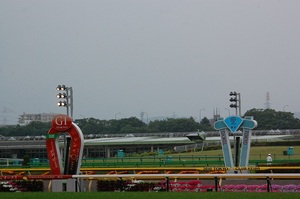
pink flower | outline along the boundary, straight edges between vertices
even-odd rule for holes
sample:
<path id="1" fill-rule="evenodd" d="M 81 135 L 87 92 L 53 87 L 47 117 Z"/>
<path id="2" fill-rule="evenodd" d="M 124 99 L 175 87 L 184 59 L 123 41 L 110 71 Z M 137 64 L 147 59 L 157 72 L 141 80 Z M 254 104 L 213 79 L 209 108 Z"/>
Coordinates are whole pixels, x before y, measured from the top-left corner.
<path id="1" fill-rule="evenodd" d="M 278 190 L 282 189 L 282 186 L 280 185 L 271 185 L 271 189 L 274 190 Z"/>
<path id="2" fill-rule="evenodd" d="M 203 183 L 199 180 L 190 180 L 192 181 L 188 182 L 188 184 L 193 185 L 200 185 Z"/>
<path id="3" fill-rule="evenodd" d="M 251 190 L 255 190 L 259 188 L 259 185 L 249 185 L 248 184 L 247 189 Z"/>

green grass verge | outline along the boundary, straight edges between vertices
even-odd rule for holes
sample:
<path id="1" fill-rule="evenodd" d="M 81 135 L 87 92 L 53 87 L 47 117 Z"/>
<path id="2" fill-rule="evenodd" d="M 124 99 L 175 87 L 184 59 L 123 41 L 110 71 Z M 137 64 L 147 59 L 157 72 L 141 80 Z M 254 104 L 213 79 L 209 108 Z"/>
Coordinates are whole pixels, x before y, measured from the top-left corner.
<path id="1" fill-rule="evenodd" d="M 210 192 L 202 193 L 176 192 L 178 193 L 172 192 L 129 192 L 102 192 L 90 193 L 86 192 L 76 193 L 65 192 L 55 193 L 44 192 L 42 193 L 1 193 L 1 199 L 41 199 L 39 198 L 48 199 L 69 199 L 67 198 L 76 199 L 80 199 L 84 198 L 93 199 L 139 199 L 161 199 L 159 198 L 168 199 L 180 199 L 184 198 L 193 199 L 199 198 L 212 199 L 220 198 L 225 199 L 238 199 L 245 198 L 266 199 L 270 198 L 271 199 L 288 199 L 299 198 L 299 193 L 265 193 L 267 192 L 261 193 L 235 192 Z"/>
<path id="2" fill-rule="evenodd" d="M 250 155 L 249 159 L 252 160 L 256 160 L 260 159 L 265 160 L 267 156 L 268 152 L 269 153 L 273 154 L 273 160 L 276 159 L 299 159 L 300 151 L 300 146 L 293 146 L 295 155 L 287 156 L 289 155 L 283 155 L 283 151 L 286 151 L 288 148 L 288 146 L 251 146 L 250 151 Z M 217 155 L 223 156 L 222 148 L 218 150 L 200 151 L 194 152 L 171 154 L 173 156 L 183 156 L 187 155 L 189 156 L 193 155 L 198 156 L 205 156 L 203 155 L 212 156 L 219 156 Z"/>

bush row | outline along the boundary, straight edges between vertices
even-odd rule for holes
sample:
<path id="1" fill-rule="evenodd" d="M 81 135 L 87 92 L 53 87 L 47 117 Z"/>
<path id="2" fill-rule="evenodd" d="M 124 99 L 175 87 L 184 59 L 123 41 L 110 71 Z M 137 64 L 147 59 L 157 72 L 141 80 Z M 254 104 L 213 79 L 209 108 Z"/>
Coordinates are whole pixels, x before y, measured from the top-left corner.
<path id="1" fill-rule="evenodd" d="M 97 191 L 111 191 L 115 192 L 120 191 L 139 191 L 143 192 L 154 191 L 160 191 L 165 190 L 165 184 L 160 182 L 146 182 L 142 181 L 122 180 L 98 180 L 97 183 Z"/>
<path id="2" fill-rule="evenodd" d="M 44 188 L 44 184 L 43 181 L 31 180 L 22 180 L 20 181 L 6 181 L 0 182 L 0 192 L 43 192 Z"/>

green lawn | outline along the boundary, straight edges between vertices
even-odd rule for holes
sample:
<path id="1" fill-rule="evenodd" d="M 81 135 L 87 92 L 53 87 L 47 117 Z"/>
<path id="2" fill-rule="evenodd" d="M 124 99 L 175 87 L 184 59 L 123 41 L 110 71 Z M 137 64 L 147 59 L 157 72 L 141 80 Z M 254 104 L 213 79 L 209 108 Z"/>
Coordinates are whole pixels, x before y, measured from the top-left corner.
<path id="1" fill-rule="evenodd" d="M 283 151 L 287 151 L 288 147 L 289 146 L 258 146 L 252 146 L 250 149 L 250 155 L 249 159 L 252 160 L 258 160 L 260 159 L 265 160 L 267 156 L 268 153 L 272 153 L 273 159 L 282 159 L 280 160 L 289 159 L 300 159 L 300 146 L 292 146 L 294 149 L 294 155 L 288 156 L 290 155 L 283 155 Z M 185 153 L 172 154 L 172 156 L 189 156 L 193 155 L 198 156 L 205 156 L 203 155 L 212 156 L 223 155 L 221 148 L 220 150 L 201 151 Z"/>
<path id="2" fill-rule="evenodd" d="M 75 199 L 81 199 L 85 198 L 92 199 L 149 199 L 161 199 L 159 198 L 168 199 L 183 199 L 181 198 L 196 199 L 202 198 L 209 199 L 217 199 L 215 198 L 230 199 L 252 198 L 259 199 L 288 199 L 299 198 L 299 193 L 251 193 L 243 192 L 239 193 L 227 192 L 212 192 L 202 193 L 176 192 L 178 193 L 170 192 L 169 193 L 163 192 L 105 192 L 87 193 L 89 192 L 73 193 L 68 193 L 64 192 L 60 193 L 38 193 L 1 193 L 1 199 L 41 199 L 39 198 L 48 199 L 66 199 L 70 198 Z"/>
<path id="3" fill-rule="evenodd" d="M 223 153 L 221 149 L 218 150 L 202 151 L 179 153 L 151 156 L 129 157 L 126 156 L 124 159 L 115 157 L 111 158 L 96 158 L 84 159 L 82 163 L 82 168 L 114 168 L 118 167 L 122 168 L 127 167 L 137 168 L 148 167 L 195 167 L 218 166 L 224 166 Z M 282 151 L 287 151 L 288 146 L 264 146 L 258 147 L 254 146 L 250 148 L 250 155 L 249 159 L 251 164 L 255 164 L 259 162 L 263 165 L 268 153 L 272 153 L 273 163 L 300 162 L 300 146 L 293 146 L 294 150 L 294 155 L 284 155 Z M 31 169 L 32 168 L 41 168 L 48 167 L 48 165 L 32 165 Z M 167 156 L 172 156 L 172 160 L 170 161 Z M 235 154 L 232 152 L 233 156 Z"/>

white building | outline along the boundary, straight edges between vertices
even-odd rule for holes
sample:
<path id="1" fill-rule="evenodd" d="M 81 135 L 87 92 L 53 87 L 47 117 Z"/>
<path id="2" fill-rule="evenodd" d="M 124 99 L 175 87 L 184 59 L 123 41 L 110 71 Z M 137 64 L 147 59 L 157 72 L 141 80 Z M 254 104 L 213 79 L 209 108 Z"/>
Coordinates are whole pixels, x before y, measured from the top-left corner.
<path id="1" fill-rule="evenodd" d="M 58 115 L 58 113 L 44 113 L 34 114 L 30 114 L 22 113 L 24 114 L 20 115 L 18 122 L 21 125 L 26 125 L 33 121 L 46 122 L 51 122 L 54 116 Z"/>

